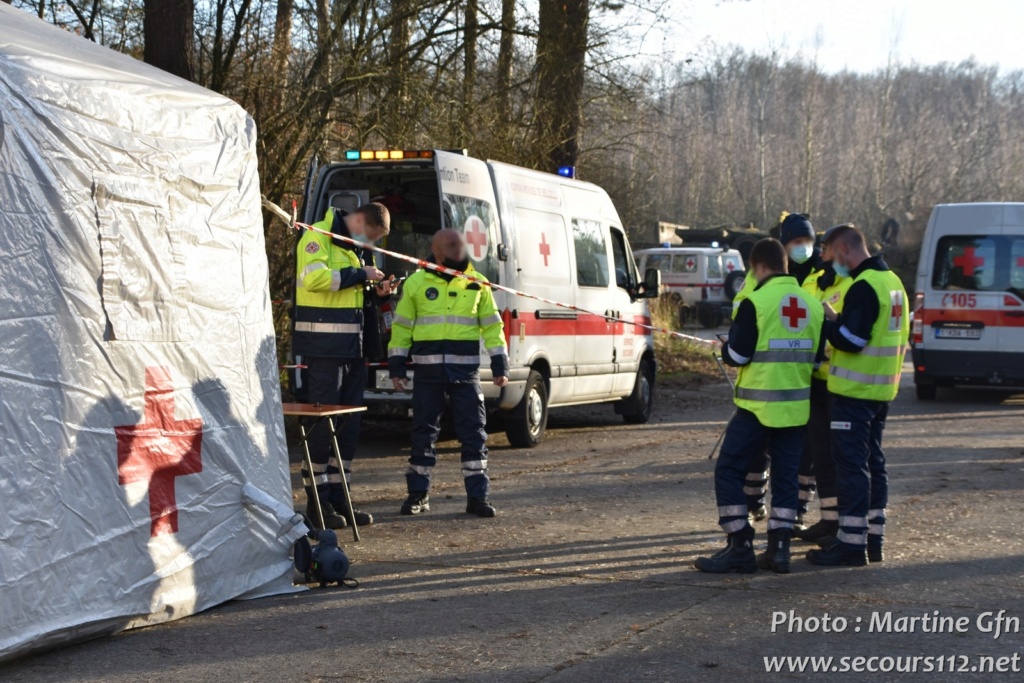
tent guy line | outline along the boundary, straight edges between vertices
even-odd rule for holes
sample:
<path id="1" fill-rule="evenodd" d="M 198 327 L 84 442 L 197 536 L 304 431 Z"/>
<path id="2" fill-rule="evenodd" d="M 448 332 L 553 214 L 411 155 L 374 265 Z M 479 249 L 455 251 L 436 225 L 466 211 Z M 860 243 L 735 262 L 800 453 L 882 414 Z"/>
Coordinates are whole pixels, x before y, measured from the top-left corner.
<path id="1" fill-rule="evenodd" d="M 292 215 L 263 196 L 263 206 L 275 216 L 292 228 L 298 230 L 307 230 L 318 233 L 413 264 L 425 269 L 468 280 L 513 295 L 527 298 L 588 315 L 602 318 L 608 321 L 621 323 L 686 340 L 691 342 L 709 345 L 713 347 L 718 345 L 717 341 L 704 339 L 665 328 L 653 326 L 648 324 L 595 312 L 573 305 L 549 299 L 476 278 L 464 272 L 431 262 L 388 250 L 374 245 L 367 244 L 297 221 L 294 205 Z"/>

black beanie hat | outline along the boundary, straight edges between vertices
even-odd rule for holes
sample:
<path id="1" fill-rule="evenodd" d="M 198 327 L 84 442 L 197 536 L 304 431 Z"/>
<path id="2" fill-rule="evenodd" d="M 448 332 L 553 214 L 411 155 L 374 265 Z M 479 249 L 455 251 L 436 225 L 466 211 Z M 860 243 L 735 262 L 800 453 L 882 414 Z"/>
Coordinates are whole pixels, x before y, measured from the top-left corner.
<path id="1" fill-rule="evenodd" d="M 816 234 L 810 221 L 806 216 L 799 214 L 788 214 L 782 223 L 780 230 L 780 241 L 784 246 L 795 239 L 806 237 L 814 239 Z"/>

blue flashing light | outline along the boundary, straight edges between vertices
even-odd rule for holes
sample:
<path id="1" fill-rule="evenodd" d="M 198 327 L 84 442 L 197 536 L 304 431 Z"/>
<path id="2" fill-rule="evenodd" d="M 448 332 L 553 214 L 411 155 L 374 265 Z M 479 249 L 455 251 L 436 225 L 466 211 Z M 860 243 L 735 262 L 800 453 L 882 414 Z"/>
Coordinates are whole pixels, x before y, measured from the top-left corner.
<path id="1" fill-rule="evenodd" d="M 574 166 L 562 166 L 557 169 L 557 174 L 563 177 L 570 178 L 575 178 L 576 174 Z"/>
<path id="2" fill-rule="evenodd" d="M 346 160 L 351 161 L 356 161 L 360 160 L 360 150 L 347 150 L 345 153 Z"/>

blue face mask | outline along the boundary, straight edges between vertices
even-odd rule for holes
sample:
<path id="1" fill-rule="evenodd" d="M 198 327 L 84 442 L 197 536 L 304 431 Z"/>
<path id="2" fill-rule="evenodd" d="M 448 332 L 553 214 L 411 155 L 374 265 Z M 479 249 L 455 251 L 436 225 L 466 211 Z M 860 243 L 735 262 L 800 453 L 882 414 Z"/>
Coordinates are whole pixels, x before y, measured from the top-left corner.
<path id="1" fill-rule="evenodd" d="M 832 265 L 833 269 L 837 276 L 844 277 L 849 277 L 850 273 L 849 269 L 846 265 L 842 264 L 837 261 L 833 260 Z"/>
<path id="2" fill-rule="evenodd" d="M 809 259 L 813 253 L 813 244 L 801 244 L 790 247 L 789 252 L 789 256 L 791 260 L 798 264 L 802 264 L 809 260 Z"/>

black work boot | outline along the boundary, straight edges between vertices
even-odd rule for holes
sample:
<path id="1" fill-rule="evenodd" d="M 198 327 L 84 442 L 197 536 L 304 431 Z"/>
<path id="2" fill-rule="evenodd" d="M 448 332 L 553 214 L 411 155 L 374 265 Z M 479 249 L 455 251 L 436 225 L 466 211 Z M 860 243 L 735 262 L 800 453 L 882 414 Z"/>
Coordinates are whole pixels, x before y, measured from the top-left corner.
<path id="1" fill-rule="evenodd" d="M 793 537 L 806 542 L 817 542 L 822 539 L 828 537 L 835 537 L 838 531 L 838 521 L 832 520 L 819 520 L 818 522 L 804 529 L 794 529 Z"/>
<path id="2" fill-rule="evenodd" d="M 410 492 L 407 498 L 403 503 L 400 511 L 402 515 L 416 515 L 430 510 L 429 497 L 427 491 L 418 491 L 414 492 Z"/>
<path id="3" fill-rule="evenodd" d="M 875 534 L 869 534 L 867 544 L 867 555 L 869 563 L 880 563 L 884 561 L 883 546 L 883 536 Z"/>
<path id="4" fill-rule="evenodd" d="M 321 508 L 323 515 L 323 519 L 326 529 L 342 529 L 348 526 L 346 519 L 338 513 L 329 502 L 321 500 Z M 314 525 L 319 525 L 320 521 L 314 501 L 308 500 L 306 508 L 306 517 Z"/>
<path id="5" fill-rule="evenodd" d="M 355 520 L 358 526 L 363 527 L 372 525 L 374 522 L 372 515 L 369 513 L 353 508 Z M 348 513 L 347 507 L 343 507 L 341 510 L 341 514 L 350 525 L 352 523 Z"/>
<path id="6" fill-rule="evenodd" d="M 824 548 L 808 551 L 806 558 L 810 563 L 821 566 L 849 566 L 858 567 L 867 565 L 866 549 L 862 546 L 857 546 L 837 541 Z"/>
<path id="7" fill-rule="evenodd" d="M 740 531 L 729 535 L 726 547 L 711 557 L 698 557 L 694 562 L 694 567 L 701 571 L 712 573 L 727 573 L 731 572 L 748 573 L 757 572 L 757 563 L 753 547 L 755 532 L 753 528 L 747 527 Z"/>
<path id="8" fill-rule="evenodd" d="M 474 514 L 483 518 L 493 518 L 496 514 L 496 510 L 486 497 L 468 497 L 466 512 L 469 514 Z"/>
<path id="9" fill-rule="evenodd" d="M 767 511 L 764 504 L 760 504 L 756 505 L 748 505 L 748 517 L 751 522 L 760 522 L 767 518 Z"/>
<path id="10" fill-rule="evenodd" d="M 768 543 L 766 551 L 757 556 L 757 565 L 762 569 L 770 569 L 776 573 L 785 574 L 790 573 L 790 541 L 792 534 L 792 529 L 776 529 L 768 532 Z"/>

